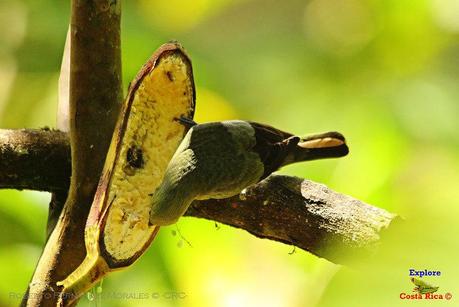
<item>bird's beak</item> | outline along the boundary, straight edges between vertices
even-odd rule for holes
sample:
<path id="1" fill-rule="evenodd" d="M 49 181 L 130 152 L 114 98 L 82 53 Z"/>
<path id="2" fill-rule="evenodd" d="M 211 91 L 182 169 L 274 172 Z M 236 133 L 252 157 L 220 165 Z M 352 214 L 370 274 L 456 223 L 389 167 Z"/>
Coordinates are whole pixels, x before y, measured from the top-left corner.
<path id="1" fill-rule="evenodd" d="M 301 139 L 297 146 L 304 148 L 311 148 L 309 149 L 318 148 L 322 148 L 337 147 L 342 145 L 346 143 L 344 136 L 337 132 L 328 132 L 326 133 L 318 134 L 314 135 Z"/>
<path id="2" fill-rule="evenodd" d="M 345 139 L 343 135 L 337 132 L 327 132 L 325 133 L 317 134 L 309 136 L 302 138 L 297 145 L 299 147 L 298 151 L 302 152 L 302 156 L 303 156 L 305 160 L 310 160 L 326 158 L 341 157 L 347 155 L 349 152 L 349 148 L 347 147 Z"/>

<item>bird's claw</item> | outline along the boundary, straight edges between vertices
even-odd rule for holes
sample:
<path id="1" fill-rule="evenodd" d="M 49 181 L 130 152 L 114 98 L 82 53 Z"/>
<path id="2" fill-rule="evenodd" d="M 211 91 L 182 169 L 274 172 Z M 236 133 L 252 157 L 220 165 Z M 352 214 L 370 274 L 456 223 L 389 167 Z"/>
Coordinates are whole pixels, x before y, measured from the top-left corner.
<path id="1" fill-rule="evenodd" d="M 181 114 L 180 118 L 173 118 L 176 120 L 186 127 L 186 128 L 190 128 L 198 124 L 192 119 L 187 117 L 186 117 L 182 115 Z"/>

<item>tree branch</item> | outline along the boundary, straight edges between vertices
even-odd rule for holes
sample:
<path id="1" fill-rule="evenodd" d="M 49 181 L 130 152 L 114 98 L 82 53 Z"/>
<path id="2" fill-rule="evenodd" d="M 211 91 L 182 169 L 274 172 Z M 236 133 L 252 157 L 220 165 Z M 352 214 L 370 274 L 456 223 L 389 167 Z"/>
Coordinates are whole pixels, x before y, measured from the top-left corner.
<path id="1" fill-rule="evenodd" d="M 381 231 L 389 227 L 390 223 L 397 216 L 380 208 L 374 207 L 352 197 L 335 192 L 324 185 L 296 177 L 272 175 L 259 183 L 246 189 L 241 194 L 228 199 L 218 200 L 195 201 L 187 211 L 186 215 L 204 218 L 220 222 L 234 227 L 243 229 L 260 238 L 264 238 L 281 242 L 301 248 L 315 255 L 336 263 L 348 263 L 346 255 L 367 254 L 374 253 L 380 239 Z"/>
<path id="2" fill-rule="evenodd" d="M 88 214 L 97 185 L 117 118 L 122 97 L 120 38 L 120 0 L 93 0 L 83 1 L 73 0 L 71 6 L 71 34 L 69 111 L 72 166 L 72 174 L 68 197 L 58 221 L 46 244 L 27 292 L 22 302 L 22 306 L 56 306 L 61 289 L 56 286 L 56 282 L 63 279 L 75 269 L 84 259 L 86 252 L 84 241 L 84 230 Z"/>
<path id="3" fill-rule="evenodd" d="M 0 188 L 29 189 L 54 192 L 61 191 L 67 191 L 70 180 L 70 148 L 67 134 L 59 131 L 52 131 L 44 129 L 32 129 L 10 130 L 0 130 Z"/>
<path id="4" fill-rule="evenodd" d="M 381 230 L 386 229 L 396 216 L 384 210 L 371 206 L 351 197 L 333 191 L 321 184 L 295 177 L 273 175 L 239 195 L 228 199 L 219 200 L 195 201 L 187 211 L 186 215 L 212 220 L 246 230 L 257 237 L 269 239 L 293 245 L 336 263 L 345 262 L 336 251 L 340 248 L 344 251 L 350 253 L 372 252 L 379 241 Z M 42 140 L 48 141 L 42 146 L 61 149 L 51 151 L 43 150 L 35 151 L 44 155 L 41 157 L 31 151 L 26 152 L 20 151 L 15 153 L 22 158 L 10 157 L 14 164 L 9 165 L 10 174 L 4 174 L 0 179 L 7 178 L 9 187 L 48 190 L 47 185 L 62 189 L 67 188 L 64 179 L 59 186 L 52 174 L 61 171 L 61 177 L 69 177 L 69 158 L 64 155 L 69 146 L 64 133 L 57 131 L 27 130 L 0 130 L 0 149 L 6 145 L 1 142 L 9 140 L 2 136 L 7 133 L 11 136 L 18 135 L 19 139 L 11 141 L 18 146 L 36 148 L 42 145 Z M 50 161 L 48 168 L 44 167 L 42 172 L 33 168 L 26 173 L 22 170 L 43 160 Z M 21 178 L 22 174 L 30 175 L 30 178 Z M 28 140 L 25 144 L 21 144 L 21 139 Z M 63 165 L 60 171 L 55 165 Z M 39 137 L 34 138 L 28 137 L 28 134 Z M 6 160 L 0 155 L 0 161 Z M 6 184 L 0 181 L 0 187 Z"/>

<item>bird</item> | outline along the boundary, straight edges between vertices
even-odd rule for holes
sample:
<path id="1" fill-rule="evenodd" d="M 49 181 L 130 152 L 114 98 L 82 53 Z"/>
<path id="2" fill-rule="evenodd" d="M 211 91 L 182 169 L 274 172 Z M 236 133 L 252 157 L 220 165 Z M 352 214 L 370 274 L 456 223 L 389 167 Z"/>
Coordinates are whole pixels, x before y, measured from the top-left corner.
<path id="1" fill-rule="evenodd" d="M 296 136 L 265 124 L 241 120 L 232 120 L 197 124 L 191 119 L 182 117 L 177 119 L 189 129 L 167 166 L 162 182 L 151 195 L 151 205 L 149 221 L 150 225 L 165 226 L 173 224 L 183 215 L 194 200 L 221 199 L 236 195 L 246 188 L 259 182 L 283 166 L 296 162 L 327 158 L 341 157 L 347 155 L 349 151 L 344 136 L 340 133 L 334 131 L 302 137 Z"/>

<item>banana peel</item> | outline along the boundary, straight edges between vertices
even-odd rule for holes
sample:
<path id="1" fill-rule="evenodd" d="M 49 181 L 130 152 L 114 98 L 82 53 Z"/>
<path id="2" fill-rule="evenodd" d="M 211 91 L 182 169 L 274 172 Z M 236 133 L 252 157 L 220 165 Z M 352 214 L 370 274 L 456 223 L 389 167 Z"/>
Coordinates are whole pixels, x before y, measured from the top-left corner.
<path id="1" fill-rule="evenodd" d="M 79 267 L 65 279 L 56 284 L 62 288 L 60 300 L 61 305 L 66 305 L 74 301 L 110 272 L 129 266 L 145 252 L 159 230 L 159 226 L 149 225 L 149 214 L 152 194 L 160 183 L 169 161 L 186 133 L 188 129 L 176 119 L 183 117 L 193 119 L 195 104 L 195 90 L 191 62 L 183 49 L 178 43 L 173 42 L 165 44 L 159 48 L 142 68 L 130 86 L 109 149 L 100 181 L 90 211 L 85 230 L 86 257 Z"/>

